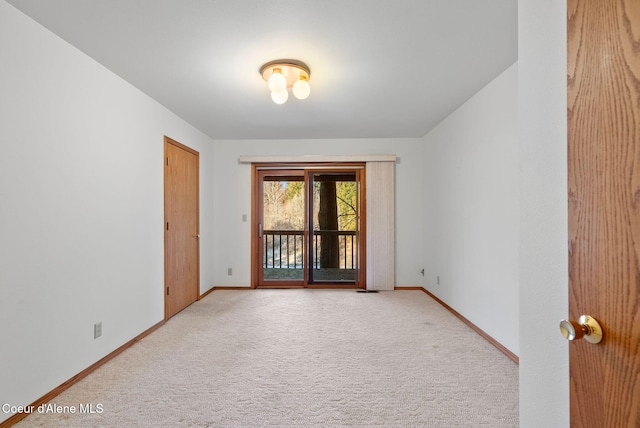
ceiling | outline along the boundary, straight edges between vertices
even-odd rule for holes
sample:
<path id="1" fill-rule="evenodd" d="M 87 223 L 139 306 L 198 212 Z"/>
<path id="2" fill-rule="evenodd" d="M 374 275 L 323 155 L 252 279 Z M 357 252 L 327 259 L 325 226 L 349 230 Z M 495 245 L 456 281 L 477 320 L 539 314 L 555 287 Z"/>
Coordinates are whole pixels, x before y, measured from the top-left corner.
<path id="1" fill-rule="evenodd" d="M 421 137 L 517 60 L 517 0 L 78 0 L 6 0 L 11 4 L 162 104 L 213 139 L 361 138 Z M 289 57 L 305 62 L 311 69 L 311 96 L 303 102 L 292 97 L 283 105 L 274 104 L 258 70 L 265 62 Z"/>

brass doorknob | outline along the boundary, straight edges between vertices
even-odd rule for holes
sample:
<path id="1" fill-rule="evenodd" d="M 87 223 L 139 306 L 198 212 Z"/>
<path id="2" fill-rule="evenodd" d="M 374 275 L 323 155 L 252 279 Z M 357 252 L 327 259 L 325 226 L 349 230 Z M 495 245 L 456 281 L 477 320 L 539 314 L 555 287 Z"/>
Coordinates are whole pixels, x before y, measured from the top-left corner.
<path id="1" fill-rule="evenodd" d="M 603 331 L 600 325 L 596 319 L 587 315 L 581 315 L 577 322 L 572 320 L 562 320 L 560 323 L 560 330 L 563 336 L 568 340 L 573 341 L 584 337 L 585 340 L 591 343 L 596 344 L 602 340 L 603 336 Z"/>

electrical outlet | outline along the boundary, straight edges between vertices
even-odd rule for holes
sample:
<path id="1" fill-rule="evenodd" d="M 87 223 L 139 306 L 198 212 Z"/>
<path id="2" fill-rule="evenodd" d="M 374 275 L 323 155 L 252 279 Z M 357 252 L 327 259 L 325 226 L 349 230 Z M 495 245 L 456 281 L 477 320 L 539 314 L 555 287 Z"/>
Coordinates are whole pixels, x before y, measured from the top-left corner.
<path id="1" fill-rule="evenodd" d="M 232 268 L 228 268 L 228 276 L 232 276 L 233 272 Z"/>
<path id="2" fill-rule="evenodd" d="M 242 220 L 243 222 L 247 222 L 247 214 L 242 214 Z"/>
<path id="3" fill-rule="evenodd" d="M 440 278 L 441 277 L 437 276 L 437 285 L 441 284 L 440 283 Z"/>
<path id="4" fill-rule="evenodd" d="M 95 339 L 99 338 L 102 334 L 102 322 L 99 322 L 94 324 L 94 339 Z"/>

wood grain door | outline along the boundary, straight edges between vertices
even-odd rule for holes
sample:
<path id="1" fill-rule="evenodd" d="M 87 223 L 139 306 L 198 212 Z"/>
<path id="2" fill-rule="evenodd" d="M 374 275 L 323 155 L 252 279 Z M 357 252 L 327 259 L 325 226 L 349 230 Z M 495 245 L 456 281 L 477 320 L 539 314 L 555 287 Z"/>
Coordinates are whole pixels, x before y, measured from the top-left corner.
<path id="1" fill-rule="evenodd" d="M 199 153 L 166 137 L 165 138 L 165 280 L 165 319 L 169 318 L 197 300 L 199 295 L 199 221 L 198 217 L 199 207 Z"/>
<path id="2" fill-rule="evenodd" d="M 580 340 L 570 343 L 570 409 L 572 427 L 640 427 L 640 0 L 568 0 L 568 57 L 569 261 L 569 316 L 575 320 L 584 313 L 599 320 L 604 330 L 604 340 L 596 345 Z"/>

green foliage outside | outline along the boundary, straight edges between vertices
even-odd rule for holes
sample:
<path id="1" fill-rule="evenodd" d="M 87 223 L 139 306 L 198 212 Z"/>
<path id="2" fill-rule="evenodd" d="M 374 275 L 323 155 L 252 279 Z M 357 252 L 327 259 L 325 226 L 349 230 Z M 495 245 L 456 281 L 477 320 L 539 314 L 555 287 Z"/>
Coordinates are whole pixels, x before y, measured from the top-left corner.
<path id="1" fill-rule="evenodd" d="M 264 217 L 265 229 L 278 230 L 304 230 L 304 181 L 264 181 Z M 336 190 L 339 230 L 355 231 L 357 224 L 357 184 L 352 181 L 341 181 L 336 183 Z M 319 203 L 318 198 L 320 182 L 314 182 L 314 218 L 317 218 Z"/>

